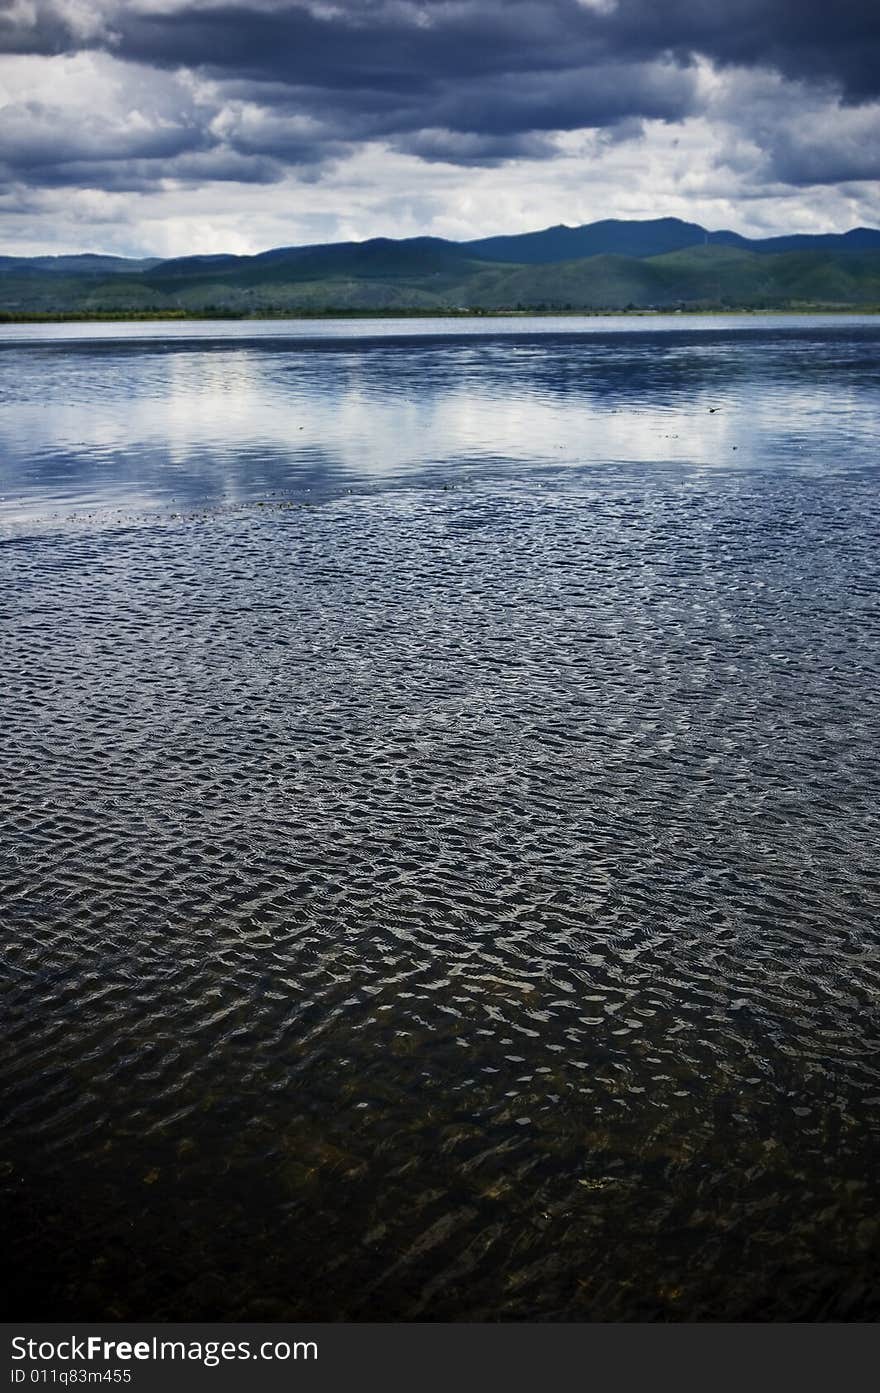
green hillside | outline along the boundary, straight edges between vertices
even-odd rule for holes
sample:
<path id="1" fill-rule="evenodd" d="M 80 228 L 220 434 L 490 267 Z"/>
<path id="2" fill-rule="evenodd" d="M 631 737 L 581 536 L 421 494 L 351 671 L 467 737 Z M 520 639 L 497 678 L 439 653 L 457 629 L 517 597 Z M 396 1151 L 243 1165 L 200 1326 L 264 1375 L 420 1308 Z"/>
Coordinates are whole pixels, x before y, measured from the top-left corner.
<path id="1" fill-rule="evenodd" d="M 45 270 L 30 262 L 25 268 L 9 258 L 0 263 L 0 312 L 7 317 L 34 315 L 175 313 L 256 315 L 332 311 L 562 310 L 566 311 L 682 308 L 703 309 L 867 308 L 880 306 L 880 250 L 816 249 L 767 253 L 727 245 L 703 244 L 647 258 L 604 253 L 562 262 L 519 264 L 473 257 L 465 246 L 428 237 L 398 242 L 388 239 L 330 246 L 283 249 L 253 257 L 187 257 L 125 272 Z"/>

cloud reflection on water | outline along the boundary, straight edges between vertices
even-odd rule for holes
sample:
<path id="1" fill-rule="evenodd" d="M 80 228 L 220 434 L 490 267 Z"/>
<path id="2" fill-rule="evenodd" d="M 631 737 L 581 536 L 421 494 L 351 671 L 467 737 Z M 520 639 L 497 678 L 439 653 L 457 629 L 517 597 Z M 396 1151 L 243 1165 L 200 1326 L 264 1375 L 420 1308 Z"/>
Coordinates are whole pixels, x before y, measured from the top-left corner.
<path id="1" fill-rule="evenodd" d="M 297 499 L 392 485 L 456 483 L 466 478 L 560 468 L 635 469 L 646 479 L 652 471 L 840 467 L 829 453 L 829 439 L 845 445 L 846 469 L 872 467 L 878 391 L 874 369 L 878 328 L 841 328 L 820 322 L 788 334 L 686 331 L 480 339 L 415 337 L 403 342 L 339 339 L 319 344 L 286 340 L 72 342 L 3 354 L 4 384 L 0 391 L 0 443 L 3 447 L 2 514 L 13 525 L 76 514 L 227 505 L 281 496 Z"/>

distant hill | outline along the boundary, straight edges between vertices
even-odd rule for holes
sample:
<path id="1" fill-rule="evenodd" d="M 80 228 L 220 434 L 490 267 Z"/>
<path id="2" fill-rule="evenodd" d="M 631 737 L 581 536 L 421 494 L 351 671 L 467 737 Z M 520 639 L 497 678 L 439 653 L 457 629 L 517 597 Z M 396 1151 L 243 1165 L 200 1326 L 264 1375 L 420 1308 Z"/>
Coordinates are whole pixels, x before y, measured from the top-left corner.
<path id="1" fill-rule="evenodd" d="M 164 284 L 169 278 L 190 280 L 231 272 L 245 284 L 264 284 L 284 280 L 291 276 L 300 281 L 332 278 L 339 275 L 372 278 L 388 276 L 439 274 L 453 270 L 458 274 L 468 255 L 459 244 L 426 237 L 398 241 L 382 238 L 366 241 L 277 249 L 250 257 L 199 257 L 167 261 L 153 267 L 149 280 L 156 284 Z"/>
<path id="2" fill-rule="evenodd" d="M 217 255 L 135 260 L 95 255 L 26 258 L 0 257 L 0 315 L 11 316 L 73 314 L 208 313 L 250 315 L 332 311 L 587 310 L 642 308 L 880 308 L 880 231 L 860 228 L 844 234 L 779 237 L 755 241 L 672 218 L 640 222 L 602 221 L 578 228 L 556 227 L 539 232 L 458 243 L 430 237 L 285 247 L 250 256 Z"/>
<path id="3" fill-rule="evenodd" d="M 99 275 L 133 273 L 151 268 L 159 263 L 159 258 L 132 259 L 100 254 L 74 254 L 66 255 L 27 257 L 23 258 L 18 257 L 0 256 L 0 271 L 40 271 L 70 274 Z"/>
<path id="4" fill-rule="evenodd" d="M 645 221 L 624 221 L 609 219 L 578 227 L 561 225 L 530 233 L 484 238 L 464 244 L 471 255 L 489 260 L 527 264 L 548 264 L 607 254 L 634 257 L 651 257 L 702 243 L 708 235 L 702 227 L 673 218 Z"/>
<path id="5" fill-rule="evenodd" d="M 578 227 L 559 226 L 531 233 L 486 238 L 462 244 L 470 255 L 490 260 L 531 264 L 554 263 L 605 254 L 644 258 L 652 257 L 701 245 L 732 246 L 760 253 L 772 253 L 800 250 L 857 250 L 880 249 L 880 230 L 858 228 L 843 234 L 799 234 L 761 239 L 749 239 L 730 231 L 709 231 L 699 225 L 673 218 L 641 221 L 605 220 Z"/>

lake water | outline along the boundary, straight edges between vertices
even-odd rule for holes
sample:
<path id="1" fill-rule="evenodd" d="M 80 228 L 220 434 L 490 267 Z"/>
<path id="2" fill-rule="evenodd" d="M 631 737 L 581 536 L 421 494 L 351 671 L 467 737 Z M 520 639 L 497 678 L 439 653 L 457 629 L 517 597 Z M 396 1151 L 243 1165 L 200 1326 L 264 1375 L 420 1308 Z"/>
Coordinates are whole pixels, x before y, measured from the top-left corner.
<path id="1" fill-rule="evenodd" d="M 0 331 L 0 561 L 4 676 L 0 696 L 3 920 L 0 1213 L 14 1286 L 8 1319 L 876 1320 L 880 1308 L 880 319 L 657 317 L 631 319 L 3 327 Z"/>

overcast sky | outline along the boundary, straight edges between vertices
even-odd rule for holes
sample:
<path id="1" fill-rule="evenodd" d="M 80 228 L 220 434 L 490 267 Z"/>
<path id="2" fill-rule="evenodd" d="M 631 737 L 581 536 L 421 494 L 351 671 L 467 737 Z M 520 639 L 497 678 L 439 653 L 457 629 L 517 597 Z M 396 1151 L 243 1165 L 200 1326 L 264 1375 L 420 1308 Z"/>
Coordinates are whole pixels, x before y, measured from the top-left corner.
<path id="1" fill-rule="evenodd" d="M 257 250 L 304 242 L 429 233 L 458 239 L 610 217 L 642 218 L 673 215 L 754 235 L 880 225 L 880 0 L 299 0 L 0 0 L 0 251 L 7 253 L 98 250 L 134 255 Z"/>

